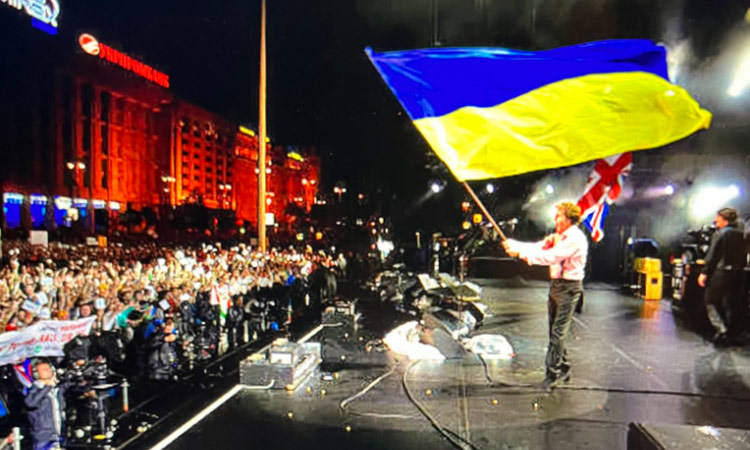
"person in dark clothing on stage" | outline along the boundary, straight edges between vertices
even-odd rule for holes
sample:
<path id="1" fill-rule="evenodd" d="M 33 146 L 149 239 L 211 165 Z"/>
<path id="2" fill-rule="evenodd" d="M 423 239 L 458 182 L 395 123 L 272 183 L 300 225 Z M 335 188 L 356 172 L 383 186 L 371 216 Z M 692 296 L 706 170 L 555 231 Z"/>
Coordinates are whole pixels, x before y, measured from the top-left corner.
<path id="1" fill-rule="evenodd" d="M 717 229 L 712 237 L 706 260 L 705 266 L 697 281 L 700 286 L 705 288 L 704 299 L 709 320 L 715 331 L 712 339 L 715 344 L 722 345 L 729 343 L 730 335 L 742 332 L 740 328 L 747 313 L 747 306 L 742 295 L 742 282 L 743 270 L 747 262 L 744 232 L 739 226 L 737 209 L 729 208 L 724 208 L 718 211 L 714 222 Z M 728 311 L 729 325 L 728 329 L 726 317 L 722 317 L 721 310 Z"/>
<path id="2" fill-rule="evenodd" d="M 566 356 L 565 341 L 571 323 L 574 309 L 583 292 L 582 283 L 588 250 L 588 241 L 586 236 L 578 226 L 581 216 L 581 208 L 571 202 L 564 202 L 557 205 L 555 221 L 555 233 L 536 243 L 524 243 L 510 239 L 503 242 L 503 247 L 510 256 L 521 258 L 531 265 L 546 265 L 550 267 L 550 286 L 548 304 L 549 332 L 549 342 L 545 361 L 546 371 L 543 385 L 546 390 L 550 390 L 562 382 L 567 382 L 570 377 L 570 366 Z"/>
<path id="3" fill-rule="evenodd" d="M 234 299 L 233 305 L 227 313 L 226 320 L 226 324 L 229 348 L 230 350 L 234 350 L 238 345 L 242 345 L 245 343 L 244 336 L 244 314 L 243 301 L 240 295 Z"/>
<path id="4" fill-rule="evenodd" d="M 32 374 L 34 381 L 24 400 L 25 404 L 28 409 L 28 417 L 31 427 L 31 435 L 34 450 L 61 449 L 61 441 L 65 435 L 65 402 L 64 397 L 65 391 L 73 385 L 68 382 L 58 384 L 53 368 L 47 361 L 37 360 L 32 363 Z"/>

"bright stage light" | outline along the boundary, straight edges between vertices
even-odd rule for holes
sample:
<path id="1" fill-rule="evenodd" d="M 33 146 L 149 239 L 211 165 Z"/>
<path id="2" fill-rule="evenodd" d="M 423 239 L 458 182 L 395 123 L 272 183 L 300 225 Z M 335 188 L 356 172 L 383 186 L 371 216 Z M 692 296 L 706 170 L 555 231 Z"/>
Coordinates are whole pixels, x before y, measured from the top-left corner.
<path id="1" fill-rule="evenodd" d="M 709 186 L 699 190 L 697 194 L 693 196 L 690 202 L 690 214 L 692 218 L 699 221 L 706 220 L 712 217 L 718 209 L 727 206 L 727 202 L 740 196 L 740 189 L 735 183 L 726 187 Z"/>
<path id="2" fill-rule="evenodd" d="M 550 184 L 547 184 L 545 188 L 546 193 L 552 195 L 550 194 L 554 194 L 555 190 L 554 186 Z"/>
<path id="3" fill-rule="evenodd" d="M 665 193 L 670 196 L 674 194 L 675 190 L 674 186 L 670 184 L 665 187 Z"/>
<path id="4" fill-rule="evenodd" d="M 490 183 L 489 182 L 486 186 L 486 191 L 490 194 L 494 193 L 495 189 L 494 185 Z"/>
<path id="5" fill-rule="evenodd" d="M 733 98 L 742 95 L 750 83 L 750 45 L 748 45 L 742 54 L 739 65 L 738 65 L 733 79 L 727 91 L 728 95 Z"/>
<path id="6" fill-rule="evenodd" d="M 430 186 L 431 191 L 434 193 L 439 193 L 442 189 L 442 188 L 439 183 L 435 182 L 433 182 Z"/>

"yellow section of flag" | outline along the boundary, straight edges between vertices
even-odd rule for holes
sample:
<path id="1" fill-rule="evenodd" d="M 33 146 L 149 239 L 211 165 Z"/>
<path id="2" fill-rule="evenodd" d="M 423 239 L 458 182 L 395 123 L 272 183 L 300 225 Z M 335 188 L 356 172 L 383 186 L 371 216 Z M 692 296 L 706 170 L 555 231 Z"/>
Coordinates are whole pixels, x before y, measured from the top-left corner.
<path id="1" fill-rule="evenodd" d="M 459 181 L 495 178 L 578 164 L 620 153 L 660 147 L 688 136 L 710 126 L 711 113 L 701 108 L 688 92 L 658 76 L 644 72 L 626 72 L 587 75 L 563 80 L 539 88 L 490 108 L 464 107 L 443 116 L 417 119 L 414 123 L 437 154 L 448 166 Z"/>

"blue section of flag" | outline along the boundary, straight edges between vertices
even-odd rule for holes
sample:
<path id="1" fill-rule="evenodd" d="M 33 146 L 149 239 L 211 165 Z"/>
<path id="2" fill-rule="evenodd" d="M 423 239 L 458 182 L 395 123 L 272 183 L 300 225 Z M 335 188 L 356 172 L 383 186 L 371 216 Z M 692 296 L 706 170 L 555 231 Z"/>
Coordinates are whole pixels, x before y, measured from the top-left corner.
<path id="1" fill-rule="evenodd" d="M 605 201 L 599 204 L 597 208 L 592 211 L 584 218 L 583 223 L 591 234 L 594 241 L 598 242 L 604 236 L 603 225 L 604 221 L 609 211 L 609 203 Z"/>
<path id="2" fill-rule="evenodd" d="M 558 81 L 592 74 L 634 72 L 648 72 L 668 80 L 665 48 L 647 40 L 607 40 L 542 51 L 532 52 L 498 48 L 445 48 L 376 53 L 367 47 L 366 52 L 382 76 L 413 120 L 429 117 L 439 117 L 467 106 L 492 107 L 544 86 Z"/>

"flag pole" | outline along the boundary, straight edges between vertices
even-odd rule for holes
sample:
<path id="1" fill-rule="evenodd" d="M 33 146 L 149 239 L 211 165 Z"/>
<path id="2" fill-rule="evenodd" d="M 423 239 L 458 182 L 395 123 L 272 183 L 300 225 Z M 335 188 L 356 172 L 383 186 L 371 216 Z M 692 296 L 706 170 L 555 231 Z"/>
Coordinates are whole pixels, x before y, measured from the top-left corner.
<path id="1" fill-rule="evenodd" d="M 502 241 L 505 241 L 507 238 L 498 225 L 494 219 L 490 214 L 481 201 L 475 193 L 468 184 L 465 180 L 462 184 L 467 191 L 473 199 L 485 216 L 490 222 Z"/>
<path id="2" fill-rule="evenodd" d="M 266 32 L 266 0 L 261 0 L 261 20 L 260 53 L 259 97 L 258 141 L 258 239 L 259 249 L 262 253 L 266 251 L 266 143 Z"/>

